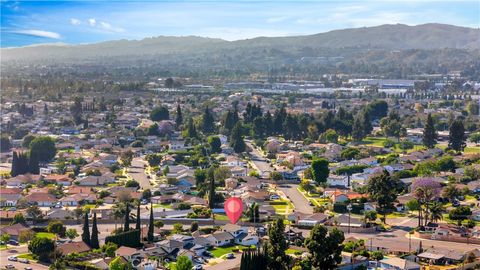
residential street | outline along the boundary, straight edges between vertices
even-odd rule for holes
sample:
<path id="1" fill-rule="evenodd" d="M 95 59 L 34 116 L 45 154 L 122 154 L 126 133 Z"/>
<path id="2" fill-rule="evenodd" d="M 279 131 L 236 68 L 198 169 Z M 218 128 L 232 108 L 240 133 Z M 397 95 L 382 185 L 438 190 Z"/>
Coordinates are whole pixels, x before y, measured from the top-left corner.
<path id="1" fill-rule="evenodd" d="M 136 181 L 139 183 L 141 188 L 145 190 L 146 189 L 150 189 L 153 187 L 150 183 L 150 179 L 149 179 L 147 174 L 145 173 L 144 166 L 146 164 L 142 157 L 134 157 L 132 161 L 131 165 L 128 170 L 129 175 Z"/>
<path id="2" fill-rule="evenodd" d="M 288 197 L 295 207 L 295 211 L 307 214 L 313 214 L 313 207 L 309 205 L 309 203 L 307 199 L 296 189 L 298 185 L 294 184 L 288 184 L 284 185 L 279 185 L 278 188 L 281 191 Z"/>
<path id="3" fill-rule="evenodd" d="M 250 153 L 251 157 L 252 155 L 251 162 L 256 170 L 257 169 L 262 177 L 269 177 L 269 173 L 273 171 L 273 168 L 272 168 L 270 163 L 268 163 L 266 158 L 263 157 L 262 153 L 256 148 L 253 145 L 250 141 L 246 141 L 247 146 L 253 150 Z"/>
<path id="4" fill-rule="evenodd" d="M 49 269 L 49 267 L 41 264 L 31 262 L 28 264 L 17 262 L 12 261 L 8 261 L 8 257 L 10 256 L 14 256 L 26 253 L 28 253 L 28 250 L 27 245 L 23 245 L 16 247 L 10 246 L 8 250 L 4 250 L 0 251 L 0 268 L 4 269 L 3 268 L 7 265 L 10 264 L 16 267 L 16 269 L 23 269 L 26 267 L 30 267 L 33 269 Z"/>

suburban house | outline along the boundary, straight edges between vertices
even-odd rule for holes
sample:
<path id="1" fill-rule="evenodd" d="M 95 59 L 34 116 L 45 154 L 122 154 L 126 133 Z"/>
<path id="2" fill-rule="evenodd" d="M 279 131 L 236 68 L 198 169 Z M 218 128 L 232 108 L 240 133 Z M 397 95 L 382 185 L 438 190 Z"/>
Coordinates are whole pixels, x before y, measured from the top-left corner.
<path id="1" fill-rule="evenodd" d="M 421 266 L 417 263 L 411 261 L 396 257 L 391 257 L 393 258 L 386 258 L 381 260 L 380 263 L 380 269 L 395 270 L 420 270 Z"/>

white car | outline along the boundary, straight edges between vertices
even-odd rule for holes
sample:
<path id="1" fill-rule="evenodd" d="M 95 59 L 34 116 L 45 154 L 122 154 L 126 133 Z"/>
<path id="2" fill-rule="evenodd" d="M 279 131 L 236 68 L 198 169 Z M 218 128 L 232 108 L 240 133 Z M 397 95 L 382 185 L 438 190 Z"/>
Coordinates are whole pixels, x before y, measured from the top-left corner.
<path id="1" fill-rule="evenodd" d="M 27 259 L 25 258 L 21 258 L 17 260 L 22 263 L 28 264 L 31 262 Z"/>
<path id="2" fill-rule="evenodd" d="M 275 194 L 274 194 L 270 196 L 270 200 L 276 200 L 280 199 L 280 196 L 279 196 Z"/>
<path id="3" fill-rule="evenodd" d="M 203 269 L 202 265 L 199 264 L 194 266 L 193 265 L 192 270 L 202 270 Z"/>
<path id="4" fill-rule="evenodd" d="M 18 261 L 17 257 L 15 256 L 9 256 L 8 259 L 8 261 Z"/>

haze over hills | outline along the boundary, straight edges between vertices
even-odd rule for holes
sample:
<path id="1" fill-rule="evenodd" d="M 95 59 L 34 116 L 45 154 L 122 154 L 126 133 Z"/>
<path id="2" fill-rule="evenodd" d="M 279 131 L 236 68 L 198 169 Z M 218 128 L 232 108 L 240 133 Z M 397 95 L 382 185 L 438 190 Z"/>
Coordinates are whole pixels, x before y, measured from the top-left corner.
<path id="1" fill-rule="evenodd" d="M 443 73 L 455 70 L 464 70 L 480 63 L 480 29 L 476 29 L 442 24 L 426 24 L 414 26 L 397 24 L 338 30 L 313 35 L 282 37 L 263 37 L 234 41 L 192 36 L 183 37 L 163 36 L 138 40 L 120 40 L 81 45 L 51 44 L 1 49 L 2 65 L 6 66 L 28 64 L 37 64 L 49 66 L 62 65 L 75 66 L 88 65 L 90 73 L 94 69 L 104 72 L 122 69 L 121 73 L 126 72 L 140 74 L 156 72 L 190 76 L 200 76 L 215 74 L 221 76 L 235 76 L 267 71 L 276 74 L 298 73 L 317 74 L 324 72 L 358 73 L 365 74 L 389 74 L 388 76 L 401 77 L 405 74 L 420 73 Z M 16 73 L 18 69 L 9 69 Z M 80 68 L 74 72 L 83 72 Z"/>
<path id="2" fill-rule="evenodd" d="M 64 45 L 52 44 L 2 49 L 2 58 L 6 61 L 11 60 L 51 58 L 87 58 L 101 56 L 141 55 L 152 54 L 183 53 L 196 53 L 213 49 L 227 49 L 256 47 L 275 48 L 282 49 L 288 47 L 294 50 L 300 47 L 321 48 L 360 48 L 400 50 L 407 49 L 441 49 L 445 48 L 464 49 L 480 49 L 480 30 L 476 29 L 442 24 L 426 24 L 414 26 L 399 24 L 395 25 L 384 25 L 373 27 L 368 27 L 338 30 L 312 35 L 284 37 L 260 37 L 251 39 L 234 41 L 191 36 L 185 37 L 162 36 L 153 38 L 147 38 L 140 40 L 117 40 L 85 45 Z"/>

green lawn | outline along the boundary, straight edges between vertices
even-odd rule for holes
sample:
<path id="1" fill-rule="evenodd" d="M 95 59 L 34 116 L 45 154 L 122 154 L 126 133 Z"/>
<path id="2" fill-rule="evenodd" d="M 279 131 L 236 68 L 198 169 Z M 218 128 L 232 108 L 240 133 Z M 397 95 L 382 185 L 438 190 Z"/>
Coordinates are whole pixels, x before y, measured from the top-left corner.
<path id="1" fill-rule="evenodd" d="M 249 247 L 241 246 L 231 246 L 227 247 L 216 247 L 210 251 L 214 256 L 214 257 L 218 258 L 228 253 L 233 253 L 234 248 L 235 249 L 240 250 L 249 249 Z"/>
<path id="2" fill-rule="evenodd" d="M 55 234 L 51 233 L 44 232 L 40 232 L 35 235 L 38 237 L 43 238 L 47 238 L 53 240 L 55 239 Z"/>
<path id="3" fill-rule="evenodd" d="M 224 214 L 215 214 L 214 217 L 215 220 L 220 220 L 224 221 L 229 220 L 228 216 L 227 216 Z"/>
<path id="4" fill-rule="evenodd" d="M 31 261 L 36 261 L 32 254 L 30 253 L 23 253 L 25 254 L 21 254 L 16 257 L 20 258 L 27 259 Z"/>
<path id="5" fill-rule="evenodd" d="M 278 200 L 273 200 L 274 204 L 270 203 L 275 210 L 277 215 L 287 215 L 293 212 L 294 208 L 293 204 L 288 200 L 280 199 Z M 278 204 L 278 203 L 282 203 L 283 204 Z"/>

